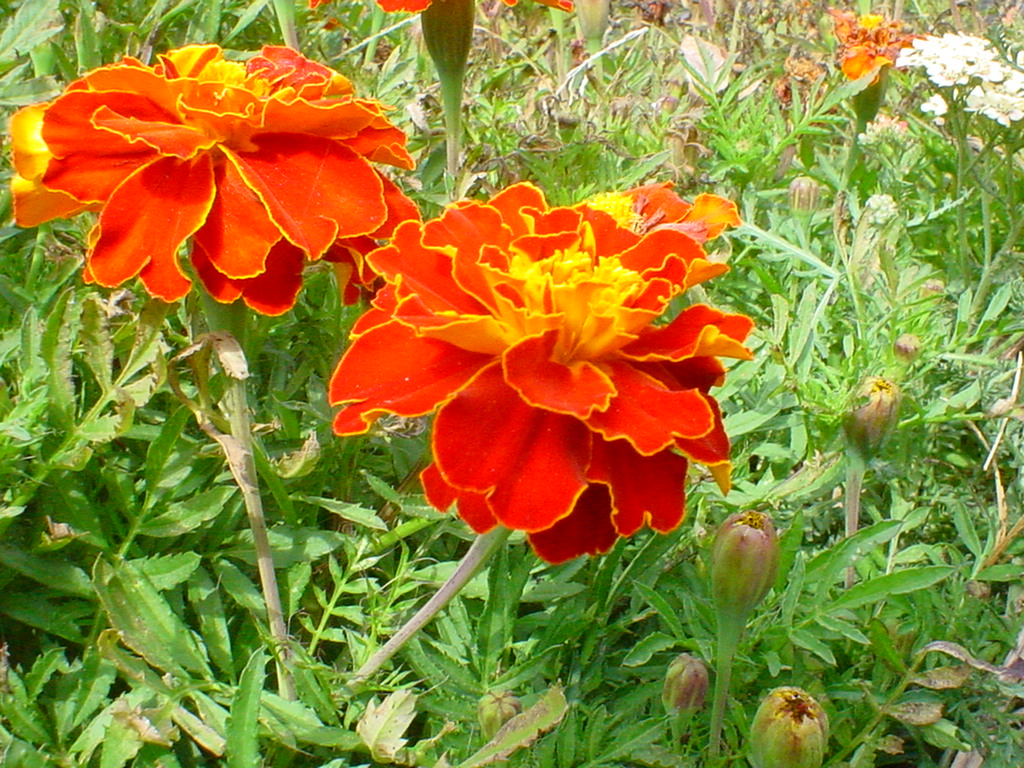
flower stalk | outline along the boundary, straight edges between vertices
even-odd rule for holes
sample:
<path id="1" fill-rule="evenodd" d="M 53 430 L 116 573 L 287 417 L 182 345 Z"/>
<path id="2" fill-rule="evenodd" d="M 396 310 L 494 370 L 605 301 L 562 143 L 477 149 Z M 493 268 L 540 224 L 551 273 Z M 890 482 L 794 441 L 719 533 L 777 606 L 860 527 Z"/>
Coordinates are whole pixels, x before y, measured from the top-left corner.
<path id="1" fill-rule="evenodd" d="M 292 0 L 273 0 L 273 5 L 274 9 L 282 35 L 283 42 L 291 48 L 297 51 L 299 50 L 299 42 L 295 14 L 295 9 L 296 3 Z"/>
<path id="2" fill-rule="evenodd" d="M 457 189 L 456 179 L 459 171 L 462 140 L 462 127 L 461 122 L 463 89 L 475 18 L 475 0 L 436 0 L 421 13 L 421 21 L 424 40 L 438 75 L 445 121 L 447 168 L 453 190 Z"/>
<path id="3" fill-rule="evenodd" d="M 244 368 L 239 371 L 228 371 L 228 384 L 223 406 L 229 421 L 230 435 L 214 436 L 222 448 L 231 473 L 242 494 L 253 539 L 254 550 L 276 663 L 279 694 L 287 700 L 296 700 L 294 680 L 289 667 L 291 657 L 283 611 L 266 524 L 253 452 L 252 429 L 245 383 L 247 372 Z M 241 302 L 225 305 L 218 303 L 203 291 L 201 295 L 204 313 L 211 330 L 229 334 L 238 342 L 241 367 L 245 364 L 244 348 L 248 311 Z"/>
<path id="4" fill-rule="evenodd" d="M 354 676 L 353 683 L 358 684 L 373 675 L 421 629 L 434 618 L 473 577 L 507 539 L 512 530 L 499 526 L 476 538 L 448 580 L 443 583 L 423 607 L 404 625 L 395 634 L 387 643 L 370 657 L 359 669 Z"/>

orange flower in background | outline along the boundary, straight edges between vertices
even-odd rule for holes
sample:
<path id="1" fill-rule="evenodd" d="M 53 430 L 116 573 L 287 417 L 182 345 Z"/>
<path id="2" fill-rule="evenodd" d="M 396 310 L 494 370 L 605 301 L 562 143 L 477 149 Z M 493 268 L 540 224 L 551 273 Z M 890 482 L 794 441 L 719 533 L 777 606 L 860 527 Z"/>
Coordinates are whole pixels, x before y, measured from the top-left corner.
<path id="1" fill-rule="evenodd" d="M 662 533 L 675 529 L 684 517 L 684 487 L 690 460 L 707 465 L 723 490 L 729 489 L 729 446 L 718 405 L 708 391 L 725 377 L 719 357 L 750 358 L 743 342 L 753 325 L 747 317 L 693 304 L 668 323 L 656 325 L 674 296 L 729 269 L 711 261 L 695 238 L 672 225 L 635 230 L 634 197 L 627 193 L 569 207 L 550 207 L 537 187 L 524 183 L 509 187 L 487 202 L 460 201 L 434 221 L 401 223 L 391 243 L 366 257 L 387 283 L 353 330 L 353 340 L 330 383 L 330 402 L 343 406 L 333 425 L 339 435 L 361 434 L 383 413 L 414 417 L 437 410 L 432 439 L 433 463 L 421 475 L 428 501 L 442 511 L 457 502 L 459 514 L 479 534 L 501 525 L 526 532 L 535 551 L 549 563 L 602 552 L 646 525 Z"/>
<path id="2" fill-rule="evenodd" d="M 854 12 L 829 9 L 834 22 L 834 33 L 840 45 L 836 55 L 846 77 L 851 80 L 856 80 L 877 68 L 894 65 L 901 49 L 911 47 L 916 35 L 902 33 L 902 23 L 898 21 L 889 21 L 878 15 L 857 16 Z"/>
<path id="3" fill-rule="evenodd" d="M 90 234 L 85 279 L 110 288 L 138 276 L 151 294 L 170 302 L 185 296 L 193 283 L 179 262 L 178 251 L 190 237 L 193 271 L 213 297 L 225 303 L 242 298 L 248 306 L 267 314 L 281 314 L 293 305 L 306 259 L 337 262 L 340 274 L 366 280 L 369 276 L 361 258 L 404 219 L 419 218 L 415 207 L 371 162 L 412 168 L 403 133 L 387 121 L 378 102 L 355 98 L 347 79 L 285 47 L 268 46 L 245 63 L 226 60 L 219 46 L 197 44 L 159 56 L 155 67 L 130 58 L 85 74 L 55 100 L 18 111 L 10 123 L 16 174 L 12 182 L 16 222 L 25 227 L 91 210 L 100 214 Z"/>
<path id="4" fill-rule="evenodd" d="M 587 205 L 604 209 L 621 220 L 627 214 L 624 205 L 629 205 L 630 228 L 641 235 L 656 227 L 668 227 L 685 233 L 701 244 L 720 235 L 728 227 L 740 226 L 737 204 L 714 194 L 699 194 L 691 204 L 675 194 L 669 181 L 636 187 L 624 193 L 607 193 L 588 200 Z"/>

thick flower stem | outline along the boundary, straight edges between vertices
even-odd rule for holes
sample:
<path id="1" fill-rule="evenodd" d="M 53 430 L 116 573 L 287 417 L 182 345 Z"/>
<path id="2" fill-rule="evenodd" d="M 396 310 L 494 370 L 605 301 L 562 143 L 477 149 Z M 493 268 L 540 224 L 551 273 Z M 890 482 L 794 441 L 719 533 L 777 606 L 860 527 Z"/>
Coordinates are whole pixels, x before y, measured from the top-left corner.
<path id="1" fill-rule="evenodd" d="M 230 435 L 221 435 L 215 438 L 222 447 L 230 470 L 242 494 L 253 539 L 253 544 L 277 666 L 278 692 L 286 700 L 295 700 L 296 696 L 293 677 L 289 668 L 291 654 L 288 644 L 287 632 L 264 514 L 253 450 L 252 431 L 244 376 L 228 374 L 228 386 L 223 403 L 230 427 Z M 221 305 L 203 293 L 203 306 L 210 330 L 230 333 L 239 344 L 240 354 L 245 340 L 247 308 L 239 302 L 229 305 Z"/>
<path id="2" fill-rule="evenodd" d="M 496 550 L 505 542 L 512 530 L 499 526 L 488 533 L 478 536 L 449 578 L 417 613 L 380 649 L 357 670 L 352 683 L 359 683 L 375 673 L 417 632 L 439 613 L 479 570 Z"/>
<path id="3" fill-rule="evenodd" d="M 720 753 L 721 738 L 735 655 L 744 626 L 742 622 L 724 621 L 720 619 L 718 626 L 715 684 L 709 745 L 709 766 L 713 766 Z"/>
<path id="4" fill-rule="evenodd" d="M 295 7 L 296 3 L 292 0 L 273 0 L 273 4 L 279 27 L 281 31 L 283 40 L 286 45 L 297 51 L 299 50 L 299 40 L 297 30 L 295 15 Z"/>
<path id="5" fill-rule="evenodd" d="M 462 139 L 461 119 L 463 87 L 475 20 L 475 0 L 436 0 L 420 14 L 424 40 L 438 75 L 445 118 L 447 167 L 453 190 L 458 190 L 456 181 L 459 169 Z"/>

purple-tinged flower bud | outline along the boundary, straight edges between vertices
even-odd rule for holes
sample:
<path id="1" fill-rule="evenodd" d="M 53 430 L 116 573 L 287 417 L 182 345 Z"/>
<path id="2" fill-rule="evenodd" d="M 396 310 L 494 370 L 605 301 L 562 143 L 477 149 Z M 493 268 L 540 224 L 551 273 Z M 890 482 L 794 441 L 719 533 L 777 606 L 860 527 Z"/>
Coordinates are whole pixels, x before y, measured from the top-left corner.
<path id="1" fill-rule="evenodd" d="M 810 214 L 819 210 L 820 206 L 821 188 L 819 183 L 812 178 L 804 176 L 794 178 L 789 186 L 789 199 L 791 211 L 797 214 Z"/>
<path id="2" fill-rule="evenodd" d="M 864 380 L 856 392 L 854 405 L 848 413 L 844 423 L 844 427 L 850 447 L 866 459 L 870 459 L 880 449 L 892 432 L 897 422 L 901 399 L 900 389 L 895 383 L 880 377 L 872 376 Z"/>
<path id="3" fill-rule="evenodd" d="M 708 669 L 702 660 L 684 652 L 675 658 L 670 665 L 666 674 L 662 697 L 662 701 L 667 712 L 676 712 L 695 711 L 701 709 L 704 705 L 709 685 Z"/>
<path id="4" fill-rule="evenodd" d="M 720 625 L 724 623 L 742 626 L 753 609 L 760 603 L 775 581 L 779 562 L 779 544 L 771 518 L 766 514 L 754 511 L 731 514 L 717 532 L 712 547 L 710 569 L 712 592 Z"/>
<path id="5" fill-rule="evenodd" d="M 486 739 L 491 739 L 505 723 L 523 711 L 520 700 L 510 692 L 489 692 L 479 699 L 477 710 L 478 720 L 483 734 Z"/>
<path id="6" fill-rule="evenodd" d="M 919 337 L 913 334 L 903 334 L 895 340 L 893 349 L 896 356 L 902 361 L 906 363 L 912 362 L 919 357 L 921 349 L 921 341 Z"/>
<path id="7" fill-rule="evenodd" d="M 827 745 L 829 728 L 827 715 L 815 699 L 801 689 L 793 687 L 780 687 L 771 691 L 759 707 L 752 722 L 750 736 L 750 758 L 755 768 L 820 768 L 823 762 Z"/>

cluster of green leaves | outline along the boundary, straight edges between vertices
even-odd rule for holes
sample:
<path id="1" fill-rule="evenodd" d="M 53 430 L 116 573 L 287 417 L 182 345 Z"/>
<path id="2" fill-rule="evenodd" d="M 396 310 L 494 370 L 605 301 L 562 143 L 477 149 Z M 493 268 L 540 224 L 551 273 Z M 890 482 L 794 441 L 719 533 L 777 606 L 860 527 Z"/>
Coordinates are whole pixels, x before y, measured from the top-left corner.
<path id="1" fill-rule="evenodd" d="M 641 535 L 599 558 L 546 567 L 516 537 L 379 676 L 355 685 L 350 676 L 454 570 L 470 536 L 463 523 L 429 509 L 414 483 L 428 444 L 420 423 L 384 422 L 368 437 L 340 440 L 332 436 L 325 386 L 358 309 L 341 307 L 329 273 L 313 268 L 294 311 L 280 319 L 259 318 L 248 343 L 258 465 L 293 649 L 297 702 L 275 693 L 273 653 L 242 503 L 220 454 L 179 397 L 217 404 L 226 379 L 202 353 L 179 357 L 201 332 L 188 301 L 174 307 L 81 284 L 79 274 L 87 221 L 59 222 L 29 232 L 8 224 L 0 232 L 0 760 L 6 766 L 353 766 L 369 764 L 664 767 L 700 765 L 708 734 L 707 712 L 693 718 L 680 744 L 659 701 L 664 671 L 681 650 L 713 661 L 715 624 L 706 582 L 708 533 L 735 508 L 769 509 L 783 534 L 780 578 L 741 642 L 726 727 L 727 754 L 743 755 L 748 724 L 762 695 L 777 685 L 802 685 L 823 703 L 833 723 L 830 766 L 939 765 L 955 750 L 983 749 L 994 766 L 1017 764 L 1024 748 L 1009 705 L 1021 682 L 997 674 L 1021 624 L 1020 543 L 1014 526 L 1024 493 L 1021 415 L 1013 383 L 1024 330 L 1024 293 L 1019 274 L 1021 161 L 1014 131 L 959 112 L 937 127 L 916 111 L 931 86 L 915 73 L 893 73 L 884 109 L 909 124 L 865 144 L 855 174 L 846 173 L 853 129 L 850 100 L 861 87 L 824 68 L 814 82 L 792 79 L 781 102 L 790 52 L 829 60 L 828 24 L 820 4 L 763 3 L 724 34 L 695 25 L 673 6 L 663 27 L 645 25 L 632 8 L 616 8 L 600 70 L 574 69 L 572 21 L 536 4 L 509 9 L 484 3 L 467 86 L 466 162 L 459 192 L 481 197 L 522 178 L 537 182 L 556 204 L 649 181 L 672 180 L 689 195 L 711 190 L 739 201 L 745 225 L 713 245 L 734 270 L 708 287 L 710 303 L 755 317 L 754 361 L 737 364 L 719 393 L 734 444 L 735 490 L 722 498 L 710 483 L 694 484 L 687 523 L 672 536 Z M 216 41 L 239 55 L 279 41 L 271 0 L 252 0 L 0 1 L 0 109 L 48 98 L 89 67 L 195 42 Z M 335 2 L 312 12 L 296 6 L 304 51 L 349 76 L 360 91 L 396 107 L 391 117 L 408 133 L 418 169 L 398 179 L 432 215 L 446 199 L 439 96 L 413 22 L 365 3 Z M 900 425 L 867 473 L 861 532 L 843 541 L 841 499 L 847 459 L 840 423 L 865 375 L 886 375 L 904 390 Z M 492 690 L 518 694 L 526 711 L 489 742 L 477 723 L 477 701 Z M 943 31 L 942 8 L 913 3 L 914 29 Z M 790 206 L 790 185 L 800 176 L 815 189 L 812 205 Z M 916 357 L 893 348 L 906 333 L 919 340 Z M 858 583 L 844 590 L 844 573 L 853 566 Z"/>

